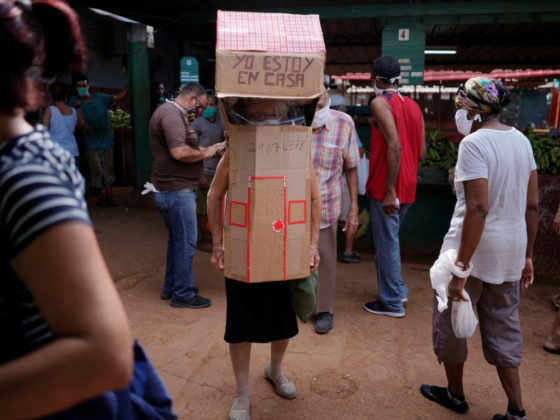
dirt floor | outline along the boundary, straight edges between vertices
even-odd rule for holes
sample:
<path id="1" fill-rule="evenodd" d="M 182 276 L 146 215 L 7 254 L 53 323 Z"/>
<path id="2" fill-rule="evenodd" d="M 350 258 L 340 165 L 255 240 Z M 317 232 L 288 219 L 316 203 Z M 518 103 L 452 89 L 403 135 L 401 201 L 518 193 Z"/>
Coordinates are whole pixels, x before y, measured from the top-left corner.
<path id="1" fill-rule="evenodd" d="M 422 383 L 444 384 L 444 373 L 434 357 L 431 344 L 432 293 L 427 275 L 430 261 L 404 262 L 403 274 L 410 291 L 406 319 L 396 319 L 374 316 L 363 311 L 361 305 L 376 296 L 376 277 L 371 255 L 363 255 L 364 262 L 358 265 L 339 265 L 334 330 L 326 336 L 315 335 L 311 324 L 300 324 L 300 333 L 291 343 L 286 357 L 285 370 L 298 388 L 297 400 L 287 401 L 278 398 L 263 377 L 263 370 L 269 356 L 269 345 L 254 345 L 251 364 L 252 419 L 454 419 L 490 419 L 494 413 L 505 411 L 506 401 L 495 371 L 483 358 L 478 331 L 470 342 L 470 357 L 466 367 L 465 386 L 471 409 L 467 415 L 456 415 L 424 399 L 417 390 Z M 124 207 L 122 199 L 120 207 L 108 209 L 92 207 L 91 212 L 102 249 L 123 298 L 134 334 L 146 349 L 174 400 L 174 408 L 181 419 L 226 419 L 234 394 L 234 381 L 227 346 L 223 339 L 225 320 L 224 280 L 210 267 L 209 254 L 196 252 L 194 270 L 201 294 L 213 300 L 213 307 L 201 310 L 175 309 L 159 299 L 164 273 L 167 234 L 161 218 L 147 200 L 139 207 Z M 523 296 L 521 311 L 525 343 L 523 364 L 521 370 L 525 405 L 530 419 L 560 419 L 560 357 L 546 353 L 540 348 L 554 316 L 550 299 L 556 287 L 537 285 Z"/>

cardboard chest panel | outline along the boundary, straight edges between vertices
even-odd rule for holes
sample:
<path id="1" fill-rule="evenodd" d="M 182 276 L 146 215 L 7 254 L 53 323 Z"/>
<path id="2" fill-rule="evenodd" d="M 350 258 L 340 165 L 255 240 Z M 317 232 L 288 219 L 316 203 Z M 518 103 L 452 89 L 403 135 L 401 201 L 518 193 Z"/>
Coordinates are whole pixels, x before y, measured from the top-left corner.
<path id="1" fill-rule="evenodd" d="M 303 126 L 230 126 L 230 159 L 228 201 L 226 206 L 224 223 L 225 269 L 226 277 L 252 283 L 306 278 L 309 274 L 310 223 L 311 129 Z"/>

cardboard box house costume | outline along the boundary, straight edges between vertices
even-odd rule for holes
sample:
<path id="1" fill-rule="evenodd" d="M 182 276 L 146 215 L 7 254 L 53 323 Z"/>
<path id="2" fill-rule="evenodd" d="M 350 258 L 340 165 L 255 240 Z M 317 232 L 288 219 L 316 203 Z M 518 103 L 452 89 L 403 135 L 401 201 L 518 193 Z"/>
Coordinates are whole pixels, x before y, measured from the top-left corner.
<path id="1" fill-rule="evenodd" d="M 230 156 L 228 198 L 225 209 L 224 220 L 225 277 L 252 283 L 306 278 L 309 274 L 309 254 L 311 230 L 310 218 L 311 208 L 311 127 L 302 125 L 270 125 L 265 121 L 257 126 L 249 124 L 242 125 L 227 115 L 228 101 L 251 101 L 243 98 L 258 98 L 262 100 L 294 102 L 309 101 L 320 96 L 324 75 L 325 47 L 319 17 L 315 15 L 299 15 L 218 11 L 217 25 L 216 72 L 216 93 L 220 100 L 222 116 L 230 139 Z"/>

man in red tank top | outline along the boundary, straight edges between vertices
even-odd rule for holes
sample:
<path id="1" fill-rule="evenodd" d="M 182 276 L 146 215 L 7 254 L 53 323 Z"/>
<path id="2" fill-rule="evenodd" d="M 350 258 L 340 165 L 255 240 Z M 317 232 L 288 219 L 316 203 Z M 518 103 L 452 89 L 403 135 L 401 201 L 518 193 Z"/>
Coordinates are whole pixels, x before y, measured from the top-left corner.
<path id="1" fill-rule="evenodd" d="M 417 103 L 413 100 L 400 94 L 398 90 L 398 81 L 400 77 L 400 66 L 397 60 L 392 57 L 381 57 L 374 61 L 372 75 L 376 96 L 370 104 L 373 113 L 372 132 L 370 142 L 370 171 L 366 188 L 370 203 L 370 212 L 375 245 L 379 300 L 364 304 L 364 309 L 372 314 L 400 317 L 405 317 L 404 303 L 408 300 L 408 290 L 402 278 L 399 236 L 399 229 L 407 210 L 415 200 L 418 161 L 425 156 L 424 123 L 422 113 Z"/>

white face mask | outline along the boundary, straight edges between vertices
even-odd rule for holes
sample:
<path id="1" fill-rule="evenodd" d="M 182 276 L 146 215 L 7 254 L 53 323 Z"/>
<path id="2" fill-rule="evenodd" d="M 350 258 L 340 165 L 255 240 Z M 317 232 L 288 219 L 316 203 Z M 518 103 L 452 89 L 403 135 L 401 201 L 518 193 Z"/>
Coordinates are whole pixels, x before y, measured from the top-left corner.
<path id="1" fill-rule="evenodd" d="M 376 97 L 381 96 L 382 96 L 385 91 L 386 90 L 378 88 L 375 81 L 374 80 L 373 89 Z"/>
<path id="2" fill-rule="evenodd" d="M 330 104 L 330 98 L 328 102 L 323 108 L 315 112 L 312 124 L 313 129 L 314 128 L 319 128 L 327 125 L 328 120 Z"/>
<path id="3" fill-rule="evenodd" d="M 465 136 L 471 133 L 472 127 L 474 121 L 481 121 L 480 115 L 476 114 L 473 120 L 468 120 L 468 111 L 462 108 L 457 110 L 455 116 L 456 124 L 458 132 Z"/>
<path id="4" fill-rule="evenodd" d="M 383 95 L 386 92 L 395 92 L 401 94 L 398 92 L 398 88 L 394 88 L 392 87 L 384 89 L 378 88 L 376 82 L 375 78 L 373 84 L 373 89 L 376 97 Z M 401 79 L 401 78 L 402 77 L 399 76 L 389 79 L 389 81 L 392 85 L 396 83 L 397 81 Z"/>

